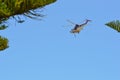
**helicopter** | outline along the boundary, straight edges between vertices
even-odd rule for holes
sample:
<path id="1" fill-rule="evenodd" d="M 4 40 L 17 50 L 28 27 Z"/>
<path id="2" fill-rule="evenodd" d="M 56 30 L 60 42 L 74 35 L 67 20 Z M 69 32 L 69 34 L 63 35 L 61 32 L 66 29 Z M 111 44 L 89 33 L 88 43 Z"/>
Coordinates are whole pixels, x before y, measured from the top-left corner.
<path id="1" fill-rule="evenodd" d="M 73 24 L 74 25 L 75 25 L 73 29 L 72 28 L 70 32 L 76 34 L 74 33 L 79 33 L 83 28 L 85 25 L 88 25 L 86 24 L 92 20 L 85 19 L 87 20 L 82 24 L 76 24 L 69 20 L 66 20 L 69 22 Z"/>

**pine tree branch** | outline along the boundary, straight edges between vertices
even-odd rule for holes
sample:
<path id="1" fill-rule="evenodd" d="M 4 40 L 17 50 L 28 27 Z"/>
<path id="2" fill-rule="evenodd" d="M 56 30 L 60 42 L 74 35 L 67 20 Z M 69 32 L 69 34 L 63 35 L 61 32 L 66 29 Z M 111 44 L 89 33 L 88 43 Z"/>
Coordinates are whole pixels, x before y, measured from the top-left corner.
<path id="1" fill-rule="evenodd" d="M 110 27 L 119 32 L 120 32 L 120 21 L 118 20 L 114 20 L 116 21 L 112 21 L 105 24 L 106 25 Z"/>

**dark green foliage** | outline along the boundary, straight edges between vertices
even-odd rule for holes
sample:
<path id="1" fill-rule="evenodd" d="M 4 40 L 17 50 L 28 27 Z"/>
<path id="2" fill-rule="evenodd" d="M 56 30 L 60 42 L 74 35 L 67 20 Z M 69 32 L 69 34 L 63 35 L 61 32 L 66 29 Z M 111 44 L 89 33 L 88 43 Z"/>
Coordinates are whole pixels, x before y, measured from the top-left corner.
<path id="1" fill-rule="evenodd" d="M 120 32 L 120 21 L 118 20 L 114 21 L 112 21 L 105 24 L 106 25 L 114 29 L 114 30 L 118 30 L 116 31 Z"/>
<path id="2" fill-rule="evenodd" d="M 38 9 L 43 8 L 43 7 L 56 1 L 57 0 L 0 0 L 0 30 L 3 30 L 7 28 L 6 23 L 6 21 L 12 17 L 14 19 L 19 23 L 23 23 L 25 20 L 22 19 L 21 16 L 25 16 L 30 18 L 33 19 L 39 19 L 45 15 L 43 15 L 41 14 L 39 10 L 38 12 Z M 4 50 L 4 49 L 8 48 L 8 39 L 0 36 L 0 51 Z"/>
<path id="3" fill-rule="evenodd" d="M 0 36 L 0 51 L 4 50 L 9 47 L 8 44 L 8 39 Z"/>
<path id="4" fill-rule="evenodd" d="M 0 28 L 0 30 L 3 30 L 7 28 L 8 26 L 5 25 L 1 25 Z"/>
<path id="5" fill-rule="evenodd" d="M 44 15 L 40 15 L 42 14 L 36 12 L 36 9 L 41 8 L 56 1 L 57 0 L 0 0 L 0 21 L 4 18 L 8 18 L 12 16 L 18 15 L 22 15 L 26 16 L 30 18 L 34 18 L 33 19 L 38 17 L 42 17 Z"/>

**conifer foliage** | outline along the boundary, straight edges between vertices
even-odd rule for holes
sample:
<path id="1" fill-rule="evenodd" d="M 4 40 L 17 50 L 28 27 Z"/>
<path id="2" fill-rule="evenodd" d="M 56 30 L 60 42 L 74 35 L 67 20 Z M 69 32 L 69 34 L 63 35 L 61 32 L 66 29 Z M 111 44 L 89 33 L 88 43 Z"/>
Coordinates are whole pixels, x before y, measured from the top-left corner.
<path id="1" fill-rule="evenodd" d="M 4 50 L 4 49 L 8 48 L 8 39 L 0 36 L 0 51 Z"/>
<path id="2" fill-rule="evenodd" d="M 41 12 L 37 10 L 39 10 L 45 6 L 49 4 L 53 3 L 57 0 L 0 0 L 0 30 L 3 30 L 7 28 L 8 26 L 6 25 L 6 21 L 11 18 L 15 19 L 18 23 L 21 23 L 25 21 L 21 18 L 21 16 L 25 16 L 32 19 L 39 19 L 44 16 L 40 13 Z M 4 50 L 4 49 L 8 48 L 8 39 L 1 36 L 0 37 L 0 51 Z"/>
<path id="3" fill-rule="evenodd" d="M 120 21 L 118 20 L 114 20 L 116 21 L 112 21 L 105 24 L 106 25 L 110 27 L 119 32 L 120 32 Z"/>

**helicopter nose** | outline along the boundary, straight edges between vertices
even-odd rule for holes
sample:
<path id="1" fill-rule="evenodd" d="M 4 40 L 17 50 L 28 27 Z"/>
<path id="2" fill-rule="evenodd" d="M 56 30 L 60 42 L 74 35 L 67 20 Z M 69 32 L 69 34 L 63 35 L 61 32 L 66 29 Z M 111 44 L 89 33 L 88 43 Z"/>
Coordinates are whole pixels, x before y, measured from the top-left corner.
<path id="1" fill-rule="evenodd" d="M 70 33 L 74 33 L 71 29 Z"/>
<path id="2" fill-rule="evenodd" d="M 71 30 L 70 33 L 74 33 L 74 30 Z"/>

